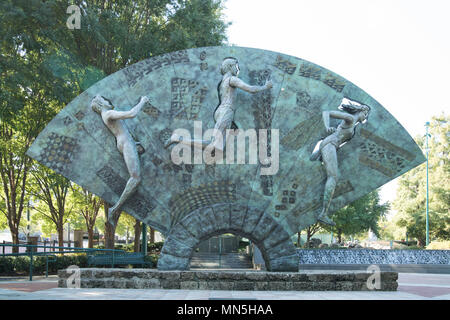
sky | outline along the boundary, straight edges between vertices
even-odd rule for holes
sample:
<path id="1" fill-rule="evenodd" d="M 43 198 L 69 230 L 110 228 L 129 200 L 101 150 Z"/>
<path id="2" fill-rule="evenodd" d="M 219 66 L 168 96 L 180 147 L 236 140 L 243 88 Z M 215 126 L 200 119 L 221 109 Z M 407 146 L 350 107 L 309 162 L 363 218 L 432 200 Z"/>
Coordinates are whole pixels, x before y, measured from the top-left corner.
<path id="1" fill-rule="evenodd" d="M 450 110 L 450 103 L 446 94 L 450 93 L 450 1 L 446 0 L 259 0 L 227 0 L 225 4 L 225 19 L 233 24 L 228 28 L 228 42 L 232 45 L 270 50 L 298 57 L 317 64 L 334 72 L 345 78 L 364 90 L 388 110 L 413 137 L 425 134 L 425 121 Z M 397 184 L 395 180 L 382 187 L 380 194 L 383 202 L 394 200 Z"/>

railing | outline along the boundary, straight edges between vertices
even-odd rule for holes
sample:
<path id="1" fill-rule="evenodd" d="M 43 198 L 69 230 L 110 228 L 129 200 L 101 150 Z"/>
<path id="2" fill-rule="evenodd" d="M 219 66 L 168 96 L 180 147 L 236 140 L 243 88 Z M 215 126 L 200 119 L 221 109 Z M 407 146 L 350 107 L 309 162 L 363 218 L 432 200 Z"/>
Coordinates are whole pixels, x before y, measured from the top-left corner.
<path id="1" fill-rule="evenodd" d="M 55 252 L 58 246 L 58 240 L 43 240 L 36 243 L 32 243 L 25 241 L 21 241 L 17 244 L 28 244 L 37 245 L 40 247 L 36 250 L 42 252 L 51 251 Z M 77 242 L 72 240 L 67 241 L 63 241 L 62 247 L 70 248 L 75 247 L 82 247 L 80 246 L 86 247 L 86 244 L 79 246 Z M 12 253 L 11 247 L 6 246 L 2 246 L 0 249 L 0 254 L 5 254 Z M 94 245 L 104 245 L 104 241 L 94 240 Z M 13 244 L 12 242 L 8 242 L 3 239 L 0 244 Z M 19 248 L 24 253 L 26 248 Z M 118 241 L 115 242 L 118 243 Z"/>
<path id="2" fill-rule="evenodd" d="M 0 254 L 0 257 L 17 256 L 28 256 L 30 259 L 29 276 L 29 280 L 32 281 L 33 273 L 33 256 L 46 256 L 46 277 L 48 277 L 48 261 L 49 256 L 53 257 L 57 254 L 76 253 L 89 253 L 104 252 L 108 252 L 112 254 L 112 268 L 114 268 L 115 262 L 115 254 L 120 253 L 122 254 L 126 252 L 124 250 L 110 249 L 100 249 L 86 248 L 68 247 L 46 246 L 22 244 L 0 244 L 0 247 L 2 247 L 2 252 L 5 252 L 5 247 L 19 247 L 17 248 L 25 247 L 27 252 L 10 253 L 6 253 Z M 38 251 L 39 248 L 50 248 L 54 251 Z M 55 251 L 56 249 L 61 251 Z"/>

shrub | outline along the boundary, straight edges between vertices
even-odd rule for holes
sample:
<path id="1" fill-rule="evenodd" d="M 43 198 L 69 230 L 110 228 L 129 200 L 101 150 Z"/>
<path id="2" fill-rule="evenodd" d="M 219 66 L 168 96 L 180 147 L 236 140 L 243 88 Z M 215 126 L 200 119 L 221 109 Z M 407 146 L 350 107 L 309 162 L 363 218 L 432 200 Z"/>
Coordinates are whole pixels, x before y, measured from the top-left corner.
<path id="1" fill-rule="evenodd" d="M 152 264 L 153 265 L 147 267 L 151 268 L 156 268 L 159 256 L 158 254 L 151 254 L 144 257 L 144 260 L 148 262 L 151 262 Z"/>
<path id="2" fill-rule="evenodd" d="M 149 243 L 148 246 L 148 252 L 151 253 L 159 253 L 161 250 L 164 244 L 164 241 L 159 241 L 161 242 Z"/>
<path id="3" fill-rule="evenodd" d="M 432 241 L 426 248 L 426 249 L 431 250 L 450 250 L 450 241 Z"/>
<path id="4" fill-rule="evenodd" d="M 55 273 L 61 269 L 65 269 L 72 265 L 76 265 L 81 268 L 87 267 L 87 258 L 86 254 L 68 254 L 64 255 L 49 256 L 48 268 L 49 273 Z M 29 273 L 30 263 L 30 258 L 27 256 L 18 256 L 16 257 L 6 257 L 0 258 L 0 275 L 21 275 Z M 46 266 L 46 256 L 35 256 L 33 259 L 33 274 L 45 274 Z"/>
<path id="5" fill-rule="evenodd" d="M 17 273 L 23 274 L 24 273 L 29 273 L 30 259 L 28 256 L 19 256 L 13 258 L 14 260 L 13 265 L 14 263 L 14 271 Z"/>
<path id="6" fill-rule="evenodd" d="M 12 257 L 0 257 L 0 274 L 7 275 L 14 273 L 14 258 Z"/>
<path id="7" fill-rule="evenodd" d="M 408 246 L 402 249 L 405 250 L 422 250 L 425 248 L 421 247 L 415 245 L 412 245 Z"/>

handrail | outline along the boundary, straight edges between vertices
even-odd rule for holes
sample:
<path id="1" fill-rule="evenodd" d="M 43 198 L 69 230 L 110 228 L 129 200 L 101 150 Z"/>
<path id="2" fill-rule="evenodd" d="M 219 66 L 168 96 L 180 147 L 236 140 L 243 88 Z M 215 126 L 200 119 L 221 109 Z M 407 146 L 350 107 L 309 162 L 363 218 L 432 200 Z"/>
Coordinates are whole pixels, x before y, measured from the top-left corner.
<path id="1" fill-rule="evenodd" d="M 70 247 L 50 246 L 37 245 L 21 244 L 4 244 L 0 243 L 0 246 L 22 247 L 27 247 L 46 248 L 65 249 L 75 249 L 87 251 L 124 251 L 120 249 L 104 249 L 90 248 Z"/>
<path id="2" fill-rule="evenodd" d="M 5 254 L 0 254 L 0 257 L 17 256 L 30 256 L 30 265 L 29 280 L 32 281 L 33 271 L 33 256 L 46 256 L 46 277 L 48 277 L 48 256 L 51 255 L 73 253 L 77 253 L 102 252 L 108 252 L 112 253 L 112 267 L 114 267 L 115 257 L 115 253 L 127 253 L 123 250 L 117 249 L 102 249 L 88 248 L 70 247 L 44 246 L 40 245 L 18 244 L 0 244 L 1 247 L 19 247 L 32 248 L 26 252 L 11 253 Z M 61 251 L 54 252 L 49 251 L 39 252 L 38 251 L 34 252 L 33 248 L 43 248 L 64 249 Z"/>

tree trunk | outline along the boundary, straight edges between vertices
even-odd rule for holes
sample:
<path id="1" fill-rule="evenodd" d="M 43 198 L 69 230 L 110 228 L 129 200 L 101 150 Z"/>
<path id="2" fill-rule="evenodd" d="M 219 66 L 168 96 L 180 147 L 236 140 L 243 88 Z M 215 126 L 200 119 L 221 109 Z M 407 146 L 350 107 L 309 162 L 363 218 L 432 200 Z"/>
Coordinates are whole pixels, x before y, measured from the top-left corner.
<path id="1" fill-rule="evenodd" d="M 115 241 L 115 229 L 110 223 L 106 222 L 105 225 L 105 236 L 104 234 L 105 242 L 105 249 L 114 249 Z"/>
<path id="2" fill-rule="evenodd" d="M 104 236 L 105 240 L 105 249 L 114 249 L 115 247 L 115 231 L 116 227 L 109 223 L 108 220 L 108 211 L 110 207 L 105 201 L 104 205 L 105 223 L 105 232 Z M 116 220 L 116 224 L 117 226 L 117 222 Z"/>
<path id="3" fill-rule="evenodd" d="M 63 237 L 64 227 L 62 223 L 58 223 L 57 227 L 58 239 L 58 246 L 60 247 L 64 247 L 64 239 Z M 61 249 L 57 250 L 59 251 L 63 250 Z"/>
<path id="4" fill-rule="evenodd" d="M 342 242 L 342 233 L 339 229 L 337 234 L 338 242 L 340 245 Z"/>
<path id="5" fill-rule="evenodd" d="M 310 243 L 309 242 L 312 236 L 311 229 L 309 226 L 307 229 L 307 234 L 306 243 Z"/>
<path id="6" fill-rule="evenodd" d="M 426 239 L 418 238 L 417 239 L 417 246 L 420 247 L 424 247 L 426 242 Z"/>
<path id="7" fill-rule="evenodd" d="M 154 243 L 155 241 L 155 231 L 154 229 L 150 227 L 150 243 Z"/>
<path id="8" fill-rule="evenodd" d="M 300 249 L 301 245 L 301 232 L 298 232 L 297 235 L 297 247 L 299 247 Z"/>
<path id="9" fill-rule="evenodd" d="M 93 226 L 92 228 L 88 228 L 88 248 L 93 248 L 94 237 L 94 233 Z"/>
<path id="10" fill-rule="evenodd" d="M 135 239 L 134 240 L 134 252 L 140 252 L 140 243 L 141 229 L 141 225 L 140 221 L 136 220 L 136 222 L 134 226 Z"/>
<path id="11" fill-rule="evenodd" d="M 18 228 L 10 228 L 10 230 L 12 238 L 12 243 L 16 245 L 20 244 L 19 236 L 18 232 Z M 12 248 L 12 253 L 19 253 L 19 247 L 15 247 L 17 246 L 13 247 Z"/>

